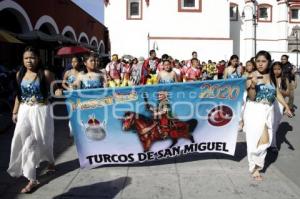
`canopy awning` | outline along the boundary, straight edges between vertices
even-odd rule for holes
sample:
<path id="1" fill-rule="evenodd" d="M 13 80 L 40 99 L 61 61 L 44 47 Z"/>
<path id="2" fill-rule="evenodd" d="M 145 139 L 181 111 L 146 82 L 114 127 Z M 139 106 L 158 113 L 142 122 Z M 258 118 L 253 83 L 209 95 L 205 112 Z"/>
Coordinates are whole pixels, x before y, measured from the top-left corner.
<path id="1" fill-rule="evenodd" d="M 38 30 L 33 30 L 35 31 L 25 32 L 27 33 L 18 34 L 17 37 L 21 40 L 30 42 L 31 41 L 40 41 L 52 43 L 67 44 L 71 44 L 76 45 L 77 43 L 76 41 L 63 35 L 59 34 L 53 35 L 49 35 L 45 33 Z"/>
<path id="2" fill-rule="evenodd" d="M 49 35 L 37 30 L 33 30 L 35 31 L 32 31 L 20 34 L 17 35 L 17 38 L 24 41 L 36 41 L 40 40 L 38 41 L 52 42 L 56 42 L 57 40 L 58 39 L 54 37 L 56 36 Z"/>
<path id="3" fill-rule="evenodd" d="M 76 45 L 78 44 L 77 41 L 76 41 L 73 39 L 72 39 L 60 34 L 58 34 L 54 36 L 56 37 L 56 38 L 59 43 L 64 44 L 71 44 Z"/>
<path id="4" fill-rule="evenodd" d="M 0 30 L 0 42 L 5 43 L 21 44 L 22 44 L 24 43 L 13 36 L 13 35 L 6 31 L 2 30 Z"/>

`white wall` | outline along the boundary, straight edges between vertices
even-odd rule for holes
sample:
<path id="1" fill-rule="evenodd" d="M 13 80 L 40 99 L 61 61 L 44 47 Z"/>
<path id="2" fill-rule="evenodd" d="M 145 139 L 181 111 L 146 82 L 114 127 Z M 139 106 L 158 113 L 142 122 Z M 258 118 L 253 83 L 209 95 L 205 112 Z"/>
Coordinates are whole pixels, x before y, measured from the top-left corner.
<path id="1" fill-rule="evenodd" d="M 238 54 L 242 62 L 248 61 L 254 54 L 254 39 L 252 21 L 245 21 L 246 18 L 252 18 L 251 8 L 245 9 L 245 0 L 202 0 L 202 12 L 198 13 L 190 13 L 178 12 L 178 0 L 150 0 L 150 4 L 148 8 L 144 0 L 142 0 L 143 4 L 143 20 L 126 20 L 126 0 L 110 0 L 110 4 L 105 9 L 105 18 L 104 22 L 109 30 L 111 42 L 111 53 L 126 54 L 131 54 L 135 56 L 148 56 L 148 41 L 151 50 L 153 47 L 153 43 L 157 43 L 158 51 L 157 53 L 160 57 L 163 53 L 167 53 L 175 58 L 182 59 L 187 59 L 191 57 L 191 51 L 197 51 L 201 61 L 212 59 L 216 61 L 223 59 L 227 59 L 233 54 Z M 257 0 L 258 4 L 268 4 L 272 5 L 272 23 L 258 22 L 257 29 L 257 52 L 260 50 L 266 50 L 272 52 L 286 53 L 287 49 L 287 38 L 296 24 L 284 23 L 277 23 L 281 21 L 286 21 L 287 13 L 286 5 L 278 5 L 278 2 L 274 0 Z M 231 22 L 229 16 L 229 7 L 230 3 L 235 3 L 239 5 L 239 20 Z M 206 40 L 202 38 L 223 38 L 225 40 Z M 178 37 L 195 38 L 193 40 L 179 40 Z M 148 32 L 151 37 L 160 37 L 160 38 L 148 40 Z M 247 15 L 245 19 L 241 18 L 243 10 Z M 177 37 L 176 39 L 171 39 L 171 37 Z M 161 39 L 166 37 L 170 39 Z"/>
<path id="2" fill-rule="evenodd" d="M 284 10 L 284 5 L 278 5 L 278 2 L 273 0 L 257 0 L 257 4 L 268 4 L 272 5 L 272 22 L 258 22 L 257 27 L 256 37 L 257 41 L 257 46 L 256 53 L 260 50 L 266 50 L 272 52 L 280 52 L 285 53 L 287 50 L 287 41 L 281 39 L 287 39 L 287 34 L 283 31 L 286 31 L 287 27 L 284 23 L 279 24 L 278 22 L 282 21 L 286 21 L 287 10 Z M 255 38 L 253 33 L 254 29 L 252 22 L 246 22 L 245 19 L 241 19 L 242 21 L 241 37 L 240 39 L 241 47 L 240 45 L 241 50 L 240 53 L 241 61 L 245 62 L 253 56 L 254 40 L 245 40 L 245 38 Z M 240 14 L 241 16 L 244 9 L 245 13 L 249 12 L 248 17 L 252 17 L 251 9 L 245 8 L 245 0 L 233 0 L 231 1 L 240 5 Z M 246 5 L 251 5 L 250 3 Z"/>
<path id="3" fill-rule="evenodd" d="M 149 32 L 150 37 L 185 37 L 192 38 L 197 37 L 198 39 L 192 40 L 180 40 L 176 39 L 172 40 L 150 39 L 150 50 L 154 41 L 158 44 L 159 52 L 157 54 L 170 53 L 170 55 L 179 59 L 187 59 L 191 57 L 191 52 L 195 50 L 199 51 L 199 58 L 214 57 L 218 60 L 224 58 L 224 54 L 228 55 L 232 54 L 232 41 L 228 39 L 230 38 L 229 19 L 229 2 L 217 0 L 202 0 L 202 12 L 196 13 L 178 12 L 178 0 L 151 0 L 148 8 L 144 0 L 142 0 L 143 4 L 143 20 L 126 20 L 126 0 L 111 0 L 109 5 L 105 9 L 105 24 L 109 30 L 111 42 L 111 53 L 124 54 L 131 54 L 135 56 L 148 56 L 148 41 L 147 36 Z M 224 38 L 224 40 L 210 40 L 214 38 Z M 208 40 L 203 40 L 198 38 L 211 38 Z M 225 17 L 217 17 L 219 16 L 227 16 Z"/>
<path id="4" fill-rule="evenodd" d="M 215 61 L 219 61 L 223 59 L 228 60 L 232 54 L 233 49 L 232 40 L 219 41 L 209 40 L 155 40 L 159 50 L 156 54 L 160 57 L 164 52 L 170 55 L 174 58 L 181 59 L 187 59 L 191 58 L 191 53 L 194 49 L 198 53 L 198 57 L 202 63 L 202 60 L 206 62 L 210 59 Z M 150 42 L 152 47 L 154 42 Z"/>

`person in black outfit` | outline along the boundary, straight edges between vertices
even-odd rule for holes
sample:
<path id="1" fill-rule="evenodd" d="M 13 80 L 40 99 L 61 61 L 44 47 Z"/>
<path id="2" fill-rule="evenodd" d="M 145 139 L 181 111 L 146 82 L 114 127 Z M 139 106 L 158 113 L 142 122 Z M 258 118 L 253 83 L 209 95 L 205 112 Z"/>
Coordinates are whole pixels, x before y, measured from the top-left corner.
<path id="1" fill-rule="evenodd" d="M 288 79 L 289 83 L 289 94 L 290 92 L 288 103 L 289 107 L 293 112 L 294 110 L 294 91 L 297 86 L 296 84 L 295 77 L 295 68 L 288 60 L 289 56 L 287 55 L 282 55 L 281 58 L 281 62 L 283 66 L 283 75 Z"/>

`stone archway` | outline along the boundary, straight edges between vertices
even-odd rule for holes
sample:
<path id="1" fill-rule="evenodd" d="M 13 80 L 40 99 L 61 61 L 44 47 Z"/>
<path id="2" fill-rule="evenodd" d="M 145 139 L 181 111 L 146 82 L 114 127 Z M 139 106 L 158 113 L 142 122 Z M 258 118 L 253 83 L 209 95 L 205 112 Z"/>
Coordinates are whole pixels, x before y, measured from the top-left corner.
<path id="1" fill-rule="evenodd" d="M 81 32 L 78 39 L 78 42 L 82 43 L 89 44 L 89 39 L 86 33 L 82 32 Z"/>
<path id="2" fill-rule="evenodd" d="M 105 54 L 105 46 L 103 41 L 101 39 L 99 47 L 99 53 L 101 54 Z"/>
<path id="3" fill-rule="evenodd" d="M 39 30 L 47 34 L 52 35 L 59 34 L 59 30 L 57 25 L 54 19 L 51 17 L 47 15 L 43 15 L 45 16 L 40 17 L 37 22 L 34 29 Z"/>
<path id="4" fill-rule="evenodd" d="M 61 34 L 67 37 L 76 41 L 77 41 L 77 39 L 75 31 L 73 28 L 74 27 L 68 26 L 64 27 L 64 28 Z"/>
<path id="5" fill-rule="evenodd" d="M 0 20 L 0 28 L 11 32 L 18 33 L 24 33 L 33 30 L 33 28 L 30 20 L 27 13 L 26 12 L 20 5 L 13 1 L 9 0 L 5 0 L 0 2 L 0 18 L 3 19 L 11 19 L 9 20 Z"/>

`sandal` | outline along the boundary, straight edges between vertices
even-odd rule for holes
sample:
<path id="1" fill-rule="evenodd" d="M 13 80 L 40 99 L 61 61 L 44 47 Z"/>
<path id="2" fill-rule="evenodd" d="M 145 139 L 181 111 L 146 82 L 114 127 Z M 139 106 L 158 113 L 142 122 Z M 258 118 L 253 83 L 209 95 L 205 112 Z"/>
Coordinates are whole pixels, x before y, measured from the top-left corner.
<path id="1" fill-rule="evenodd" d="M 263 181 L 262 175 L 258 172 L 257 173 L 256 171 L 252 173 L 252 178 L 256 181 Z"/>
<path id="2" fill-rule="evenodd" d="M 256 166 L 253 172 L 252 173 L 252 178 L 256 181 L 263 181 L 262 175 L 260 173 L 257 166 Z"/>
<path id="3" fill-rule="evenodd" d="M 255 175 L 257 176 L 252 176 L 255 181 L 263 181 L 263 179 L 261 175 Z"/>
<path id="4" fill-rule="evenodd" d="M 21 191 L 21 193 L 27 194 L 25 193 L 30 193 L 38 187 L 39 183 L 38 181 L 30 181 Z"/>

